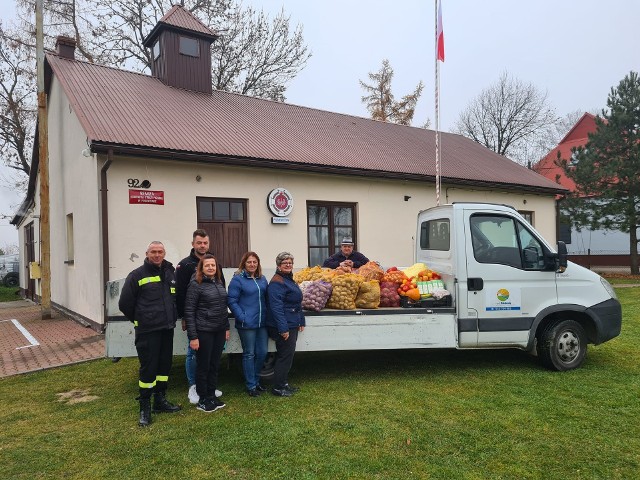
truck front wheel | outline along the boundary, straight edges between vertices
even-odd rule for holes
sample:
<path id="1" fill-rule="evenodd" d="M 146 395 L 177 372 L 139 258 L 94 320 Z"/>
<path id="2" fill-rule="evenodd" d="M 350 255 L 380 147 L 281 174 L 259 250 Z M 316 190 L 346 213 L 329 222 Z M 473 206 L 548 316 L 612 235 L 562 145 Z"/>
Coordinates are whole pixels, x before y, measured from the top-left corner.
<path id="1" fill-rule="evenodd" d="M 573 320 L 556 320 L 547 325 L 544 329 L 539 339 L 537 350 L 540 358 L 544 366 L 552 370 L 563 371 L 574 369 L 581 365 L 586 354 L 587 348 L 587 337 L 584 328 L 577 322 Z"/>

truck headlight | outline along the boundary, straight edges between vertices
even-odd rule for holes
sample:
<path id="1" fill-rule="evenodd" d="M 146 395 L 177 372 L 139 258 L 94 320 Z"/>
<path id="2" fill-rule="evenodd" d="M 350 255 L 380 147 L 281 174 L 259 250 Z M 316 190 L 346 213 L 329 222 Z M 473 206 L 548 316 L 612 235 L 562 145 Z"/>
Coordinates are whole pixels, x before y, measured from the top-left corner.
<path id="1" fill-rule="evenodd" d="M 612 286 L 607 280 L 600 276 L 600 280 L 602 284 L 605 289 L 610 295 L 612 298 L 617 299 L 617 296 Z"/>

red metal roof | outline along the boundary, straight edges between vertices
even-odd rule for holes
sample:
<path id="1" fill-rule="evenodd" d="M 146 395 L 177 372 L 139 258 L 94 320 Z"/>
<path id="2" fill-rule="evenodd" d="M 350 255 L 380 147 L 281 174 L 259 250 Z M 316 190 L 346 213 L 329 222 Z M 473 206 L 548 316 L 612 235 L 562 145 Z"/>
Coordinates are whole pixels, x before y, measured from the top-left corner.
<path id="1" fill-rule="evenodd" d="M 144 40 L 143 45 L 147 47 L 151 46 L 155 39 L 164 28 L 169 27 L 212 40 L 218 36 L 214 32 L 205 25 L 195 16 L 180 5 L 174 5 L 158 22 L 152 30 Z"/>
<path id="2" fill-rule="evenodd" d="M 47 61 L 66 94 L 86 133 L 94 151 L 117 146 L 116 151 L 131 153 L 131 149 L 138 148 L 141 155 L 219 161 L 240 165 L 260 165 L 270 167 L 396 178 L 432 179 L 436 175 L 434 131 L 404 126 L 215 90 L 211 95 L 171 87 L 150 76 L 58 57 L 47 54 Z M 442 183 L 496 185 L 519 190 L 557 193 L 563 190 L 556 183 L 499 155 L 469 139 L 455 134 L 441 133 Z"/>
<path id="3" fill-rule="evenodd" d="M 215 33 L 211 30 L 192 14 L 179 5 L 175 5 L 157 22 L 168 25 L 209 35 L 215 36 Z"/>
<path id="4" fill-rule="evenodd" d="M 558 145 L 533 167 L 536 172 L 557 183 L 571 192 L 575 191 L 576 187 L 575 183 L 565 175 L 564 170 L 556 164 L 559 152 L 561 159 L 570 160 L 573 148 L 584 146 L 588 141 L 588 134 L 595 132 L 597 128 L 594 115 L 589 113 L 585 113 L 565 136 Z"/>

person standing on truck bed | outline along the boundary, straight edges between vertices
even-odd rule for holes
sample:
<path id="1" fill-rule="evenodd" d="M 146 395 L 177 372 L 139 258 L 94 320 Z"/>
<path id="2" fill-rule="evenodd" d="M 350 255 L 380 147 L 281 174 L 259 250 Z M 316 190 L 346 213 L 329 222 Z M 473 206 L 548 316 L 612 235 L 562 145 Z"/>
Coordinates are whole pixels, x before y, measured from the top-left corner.
<path id="1" fill-rule="evenodd" d="M 325 260 L 322 266 L 325 268 L 330 268 L 334 269 L 340 267 L 344 267 L 359 268 L 370 260 L 361 253 L 354 250 L 354 244 L 351 237 L 346 236 L 342 238 L 341 246 L 341 250 Z"/>
<path id="2" fill-rule="evenodd" d="M 205 254 L 214 254 L 209 251 L 210 245 L 210 239 L 208 233 L 203 229 L 198 229 L 193 232 L 192 241 L 192 248 L 190 254 L 179 262 L 176 268 L 176 286 L 177 290 L 176 299 L 178 318 L 182 318 L 182 330 L 186 332 L 186 323 L 184 317 L 184 309 L 187 290 L 199 262 Z M 199 398 L 196 389 L 196 373 L 197 367 L 196 352 L 191 347 L 188 341 L 185 363 L 186 374 L 189 386 L 188 395 L 189 402 L 192 404 L 197 404 Z M 219 267 L 222 285 L 226 285 L 224 275 L 221 267 Z M 222 392 L 217 389 L 216 396 L 218 397 L 222 396 Z"/>
<path id="3" fill-rule="evenodd" d="M 182 409 L 166 400 L 166 393 L 173 354 L 173 338 L 177 315 L 175 300 L 175 271 L 173 265 L 165 259 L 165 247 L 160 241 L 152 241 L 147 248 L 143 265 L 132 271 L 126 278 L 119 300 L 119 307 L 123 314 L 135 325 L 135 344 L 140 364 L 139 375 L 139 398 L 140 405 L 139 426 L 148 426 L 151 422 L 151 397 L 154 393 L 153 413 L 174 413 Z"/>

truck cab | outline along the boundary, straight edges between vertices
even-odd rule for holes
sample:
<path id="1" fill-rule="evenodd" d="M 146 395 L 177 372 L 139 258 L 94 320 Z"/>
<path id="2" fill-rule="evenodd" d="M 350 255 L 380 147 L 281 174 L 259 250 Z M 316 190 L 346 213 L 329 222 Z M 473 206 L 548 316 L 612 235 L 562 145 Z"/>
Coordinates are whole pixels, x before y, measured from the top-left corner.
<path id="1" fill-rule="evenodd" d="M 620 334 L 621 307 L 611 286 L 597 274 L 566 260 L 566 247 L 560 242 L 557 250 L 552 248 L 514 208 L 504 205 L 469 203 L 456 203 L 429 209 L 418 214 L 416 259 L 442 274 L 446 285 L 456 299 L 458 348 L 491 348 L 514 347 L 536 352 L 547 367 L 558 370 L 567 370 L 578 367 L 583 361 L 588 343 L 599 344 Z"/>

